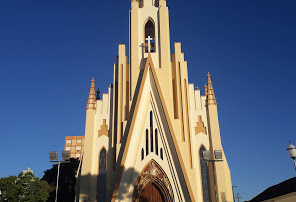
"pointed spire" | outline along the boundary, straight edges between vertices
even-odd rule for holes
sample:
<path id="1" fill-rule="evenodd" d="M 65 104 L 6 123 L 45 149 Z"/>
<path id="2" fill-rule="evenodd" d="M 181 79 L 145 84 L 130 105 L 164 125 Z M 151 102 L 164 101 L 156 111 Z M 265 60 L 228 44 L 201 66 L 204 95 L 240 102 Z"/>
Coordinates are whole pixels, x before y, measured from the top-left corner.
<path id="1" fill-rule="evenodd" d="M 211 79 L 211 76 L 209 72 L 208 71 L 208 76 L 207 74 L 208 79 L 207 90 L 206 94 L 207 98 L 207 102 L 208 106 L 210 104 L 215 104 L 215 105 L 217 104 L 215 96 L 213 87 Z"/>
<path id="2" fill-rule="evenodd" d="M 208 86 L 205 84 L 204 88 L 205 90 L 205 96 L 207 97 L 208 90 Z"/>
<path id="3" fill-rule="evenodd" d="M 91 109 L 95 110 L 96 108 L 96 101 L 95 86 L 95 82 L 94 78 L 92 78 L 91 83 L 91 85 L 89 95 L 86 109 Z"/>

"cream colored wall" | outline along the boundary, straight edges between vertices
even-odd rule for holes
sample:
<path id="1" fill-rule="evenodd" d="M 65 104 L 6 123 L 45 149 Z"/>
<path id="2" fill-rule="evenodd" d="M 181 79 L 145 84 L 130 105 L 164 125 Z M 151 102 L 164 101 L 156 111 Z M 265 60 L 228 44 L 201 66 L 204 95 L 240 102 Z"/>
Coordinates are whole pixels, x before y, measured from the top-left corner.
<path id="1" fill-rule="evenodd" d="M 205 97 L 200 95 L 200 90 L 195 90 L 194 88 L 194 84 L 189 84 L 188 87 L 188 91 L 190 107 L 189 113 L 190 119 L 191 125 L 190 123 L 191 139 L 193 166 L 193 168 L 196 174 L 195 173 L 196 187 L 196 196 L 199 201 L 202 201 L 203 199 L 202 183 L 201 176 L 200 160 L 199 151 L 201 146 L 204 146 L 208 151 L 209 147 L 209 138 L 207 134 L 201 133 L 195 134 L 195 130 L 196 124 L 198 121 L 198 116 L 202 116 L 201 117 L 202 122 L 204 122 L 204 127 L 206 127 L 206 131 L 208 129 L 206 113 L 205 102 Z"/>

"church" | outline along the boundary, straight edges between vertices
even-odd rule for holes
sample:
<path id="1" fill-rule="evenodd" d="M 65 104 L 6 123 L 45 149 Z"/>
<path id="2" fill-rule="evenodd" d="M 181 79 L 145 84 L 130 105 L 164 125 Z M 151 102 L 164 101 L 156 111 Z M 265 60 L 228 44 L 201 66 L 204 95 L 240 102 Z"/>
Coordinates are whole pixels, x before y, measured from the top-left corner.
<path id="1" fill-rule="evenodd" d="M 76 201 L 136 201 L 140 202 L 155 201 L 176 201 L 233 202 L 233 196 L 230 170 L 222 146 L 220 133 L 216 99 L 210 73 L 207 77 L 207 83 L 204 87 L 204 95 L 199 88 L 188 82 L 187 62 L 181 49 L 181 43 L 174 43 L 174 52 L 171 55 L 170 42 L 169 18 L 167 0 L 131 0 L 130 19 L 130 34 L 128 56 L 125 44 L 118 45 L 118 52 L 117 61 L 114 65 L 113 83 L 108 88 L 108 92 L 100 97 L 99 90 L 96 95 L 95 78 L 92 79 L 86 109 L 85 140 L 83 156 L 79 167 L 76 190 Z"/>

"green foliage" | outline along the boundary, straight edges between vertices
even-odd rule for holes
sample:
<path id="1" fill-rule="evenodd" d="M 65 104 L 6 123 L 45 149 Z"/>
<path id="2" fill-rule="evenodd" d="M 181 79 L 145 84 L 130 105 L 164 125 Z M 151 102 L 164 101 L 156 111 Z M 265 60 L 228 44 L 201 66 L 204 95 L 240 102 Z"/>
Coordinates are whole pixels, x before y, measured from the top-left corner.
<path id="1" fill-rule="evenodd" d="M 79 160 L 77 159 L 71 158 L 69 163 L 61 163 L 60 166 L 59 182 L 58 191 L 58 201 L 61 202 L 70 202 L 74 201 L 75 198 L 76 174 L 79 164 Z M 51 190 L 49 194 L 51 194 L 47 201 L 54 201 L 55 199 L 55 190 L 56 186 L 57 174 L 58 164 L 54 164 L 51 169 L 44 171 L 44 176 L 41 178 L 49 184 Z"/>
<path id="2" fill-rule="evenodd" d="M 16 178 L 16 176 L 12 176 L 6 177 L 0 179 L 0 190 L 1 192 L 0 197 L 0 201 L 4 201 L 15 202 L 17 201 L 22 202 L 36 202 L 46 201 L 49 196 L 48 192 L 49 190 L 49 186 L 47 182 L 41 180 L 30 172 L 26 173 L 25 174 L 21 172 Z"/>

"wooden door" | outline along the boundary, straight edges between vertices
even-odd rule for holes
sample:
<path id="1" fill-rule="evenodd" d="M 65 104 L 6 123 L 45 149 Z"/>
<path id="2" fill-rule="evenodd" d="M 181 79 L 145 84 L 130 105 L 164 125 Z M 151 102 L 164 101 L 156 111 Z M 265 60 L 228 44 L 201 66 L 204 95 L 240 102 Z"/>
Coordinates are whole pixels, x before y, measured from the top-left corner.
<path id="1" fill-rule="evenodd" d="M 164 196 L 162 192 L 159 187 L 155 184 L 151 182 L 149 182 L 144 188 L 141 193 L 139 200 L 141 202 L 164 202 Z"/>

